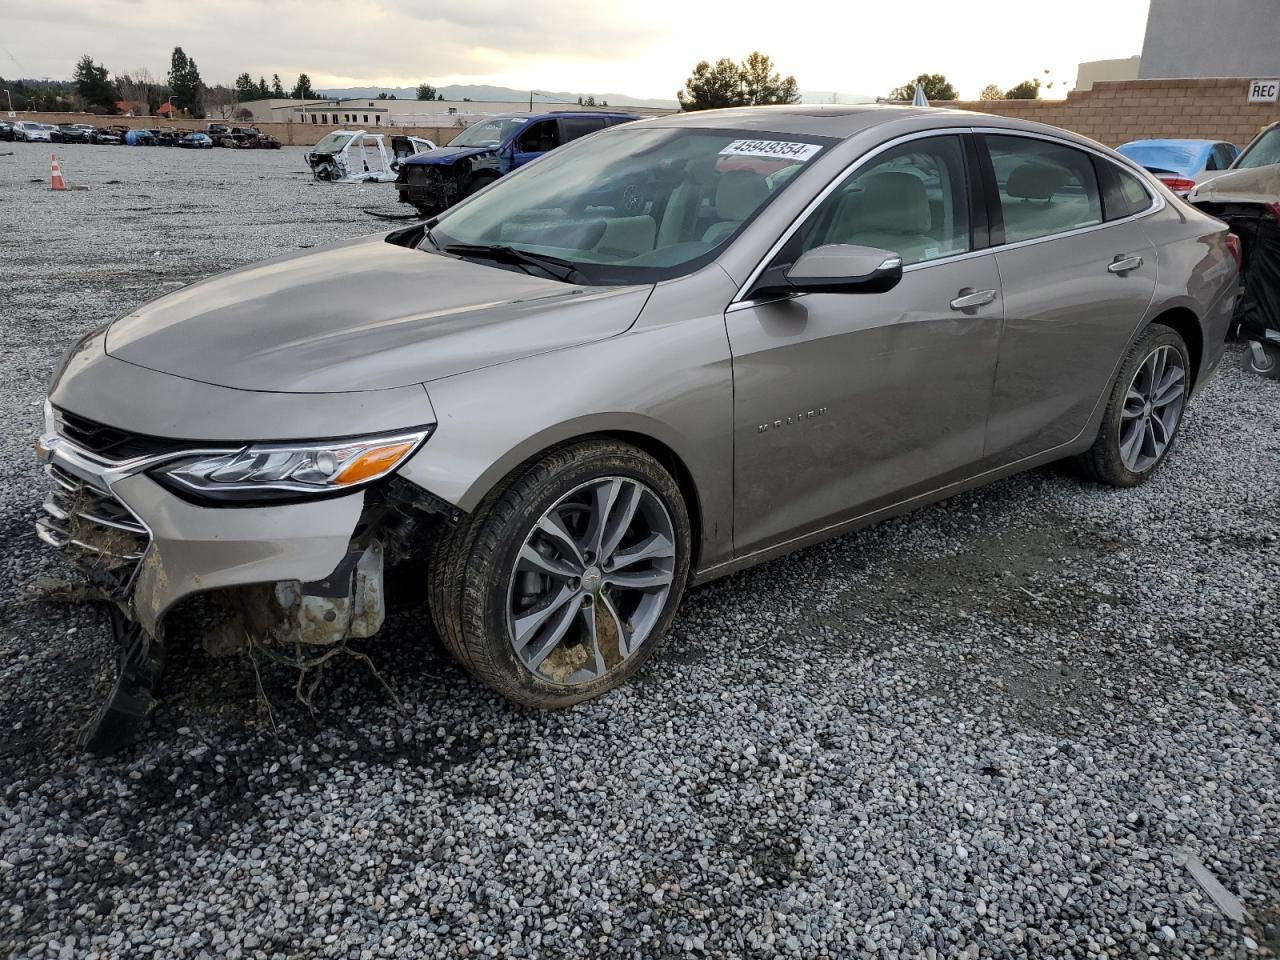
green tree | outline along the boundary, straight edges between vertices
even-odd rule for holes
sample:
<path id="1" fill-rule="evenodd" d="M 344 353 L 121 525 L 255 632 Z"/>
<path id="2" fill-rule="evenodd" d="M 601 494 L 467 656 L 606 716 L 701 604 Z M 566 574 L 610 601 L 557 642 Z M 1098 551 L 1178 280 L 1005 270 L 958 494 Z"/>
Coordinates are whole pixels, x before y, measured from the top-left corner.
<path id="1" fill-rule="evenodd" d="M 1004 95 L 1004 99 L 1013 100 L 1017 99 L 1030 100 L 1034 100 L 1039 99 L 1041 84 L 1039 79 L 1024 81 L 1010 88 Z"/>
<path id="2" fill-rule="evenodd" d="M 437 90 L 433 85 L 424 82 L 418 85 L 416 93 L 416 98 L 421 101 L 434 100 L 437 98 Z"/>
<path id="3" fill-rule="evenodd" d="M 256 99 L 268 99 L 271 95 L 271 91 L 267 84 L 265 77 L 260 76 L 255 93 Z"/>
<path id="4" fill-rule="evenodd" d="M 273 74 L 270 92 L 271 98 L 284 98 L 286 94 L 281 81 L 279 73 Z"/>
<path id="5" fill-rule="evenodd" d="M 889 96 L 889 100 L 908 101 L 913 99 L 915 86 L 920 84 L 926 97 L 931 102 L 936 101 L 954 100 L 958 99 L 958 93 L 942 74 L 928 74 L 922 73 L 913 80 L 902 86 L 894 89 Z"/>
<path id="6" fill-rule="evenodd" d="M 256 98 L 258 90 L 257 86 L 252 79 L 249 73 L 245 72 L 237 77 L 234 84 L 237 95 L 240 100 L 251 100 Z"/>
<path id="7" fill-rule="evenodd" d="M 676 94 L 682 110 L 689 111 L 741 106 L 746 103 L 742 87 L 742 79 L 740 67 L 729 58 L 722 58 L 713 65 L 707 61 L 700 61 L 686 81 L 685 88 Z"/>
<path id="8" fill-rule="evenodd" d="M 172 55 L 169 76 L 169 86 L 178 106 L 190 116 L 203 118 L 204 114 L 203 105 L 203 90 L 204 86 L 195 61 L 187 56 L 181 47 L 175 47 Z"/>
<path id="9" fill-rule="evenodd" d="M 95 64 L 91 56 L 85 53 L 77 62 L 73 76 L 76 92 L 91 111 L 100 112 L 115 113 L 119 94 L 114 85 L 110 82 L 108 70 L 100 64 Z"/>
<path id="10" fill-rule="evenodd" d="M 312 88 L 310 79 L 307 74 L 303 73 L 299 76 L 294 86 L 289 95 L 293 99 L 316 99 L 316 94 Z"/>
<path id="11" fill-rule="evenodd" d="M 800 102 L 800 97 L 795 76 L 789 76 L 783 79 L 775 68 L 770 57 L 756 50 L 747 56 L 740 67 L 742 90 L 745 101 L 750 105 L 791 104 Z"/>
<path id="12" fill-rule="evenodd" d="M 989 84 L 982 89 L 979 99 L 983 101 L 999 100 L 1005 98 L 1004 92 L 997 86 L 993 84 Z"/>

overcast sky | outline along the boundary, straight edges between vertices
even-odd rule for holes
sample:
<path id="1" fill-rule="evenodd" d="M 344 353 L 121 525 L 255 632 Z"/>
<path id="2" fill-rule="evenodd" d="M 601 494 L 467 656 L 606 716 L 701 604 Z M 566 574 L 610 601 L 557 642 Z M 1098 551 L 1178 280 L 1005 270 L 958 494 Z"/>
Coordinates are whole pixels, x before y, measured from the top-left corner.
<path id="1" fill-rule="evenodd" d="M 490 83 L 515 87 L 672 98 L 698 59 L 740 58 L 755 48 L 767 53 L 806 90 L 878 95 L 924 71 L 944 73 L 968 99 L 990 82 L 1005 87 L 1033 76 L 1057 81 L 1049 96 L 1060 95 L 1073 84 L 1077 62 L 1140 54 L 1149 0 L 1076 0 L 1051 6 L 1025 0 L 835 0 L 782 0 L 709 3 L 686 0 L 453 0 L 196 0 L 0 0 L 0 76 L 68 78 L 78 55 L 87 52 L 115 73 L 146 67 L 159 77 L 166 73 L 172 48 L 179 44 L 198 64 L 205 82 L 229 82 L 241 71 L 269 77 L 277 71 L 288 86 L 305 70 L 317 89 L 365 85 L 410 86 L 419 83 Z"/>

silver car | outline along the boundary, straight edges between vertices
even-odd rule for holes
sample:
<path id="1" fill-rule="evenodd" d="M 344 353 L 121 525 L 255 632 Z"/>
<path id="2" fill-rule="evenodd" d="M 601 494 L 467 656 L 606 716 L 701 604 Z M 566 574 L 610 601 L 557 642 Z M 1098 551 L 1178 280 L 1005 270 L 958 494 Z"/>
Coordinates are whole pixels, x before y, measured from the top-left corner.
<path id="1" fill-rule="evenodd" d="M 383 569 L 411 558 L 427 561 L 421 589 L 442 639 L 464 668 L 521 704 L 559 707 L 601 694 L 631 676 L 656 649 L 688 587 L 1037 465 L 1072 457 L 1090 477 L 1120 487 L 1145 482 L 1169 454 L 1187 403 L 1219 365 L 1236 287 L 1237 259 L 1224 225 L 1177 200 L 1146 171 L 1086 138 L 1017 120 L 930 108 L 797 106 L 703 112 L 638 122 L 592 135 L 537 160 L 425 224 L 241 268 L 141 306 L 75 344 L 54 380 L 41 452 L 53 487 L 38 529 L 44 541 L 82 556 L 92 578 L 119 603 L 125 687 L 153 681 L 162 620 L 183 597 L 213 590 L 258 641 L 326 646 L 377 633 L 383 619 Z"/>

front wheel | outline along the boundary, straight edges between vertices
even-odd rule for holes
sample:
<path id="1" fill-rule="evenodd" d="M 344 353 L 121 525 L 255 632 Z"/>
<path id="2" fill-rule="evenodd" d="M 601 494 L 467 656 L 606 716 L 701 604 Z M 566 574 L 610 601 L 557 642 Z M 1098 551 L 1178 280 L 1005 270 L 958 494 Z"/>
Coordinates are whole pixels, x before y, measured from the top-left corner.
<path id="1" fill-rule="evenodd" d="M 672 622 L 688 576 L 691 542 L 688 514 L 676 481 L 653 457 L 624 444 L 602 440 L 571 444 L 522 469 L 439 543 L 431 564 L 430 600 L 434 622 L 447 647 L 462 666 L 510 700 L 536 707 L 564 707 L 602 694 L 625 681 L 652 655 Z"/>
<path id="2" fill-rule="evenodd" d="M 1255 341 L 1248 344 L 1243 363 L 1244 369 L 1249 372 L 1274 380 L 1280 380 L 1280 346 Z"/>
<path id="3" fill-rule="evenodd" d="M 1077 463 L 1085 474 L 1100 482 L 1119 487 L 1131 487 L 1145 482 L 1166 458 L 1182 420 L 1191 380 L 1191 366 L 1185 342 L 1177 332 L 1161 324 L 1152 324 L 1129 349 L 1113 387 L 1098 435 L 1091 449 L 1078 458 Z"/>

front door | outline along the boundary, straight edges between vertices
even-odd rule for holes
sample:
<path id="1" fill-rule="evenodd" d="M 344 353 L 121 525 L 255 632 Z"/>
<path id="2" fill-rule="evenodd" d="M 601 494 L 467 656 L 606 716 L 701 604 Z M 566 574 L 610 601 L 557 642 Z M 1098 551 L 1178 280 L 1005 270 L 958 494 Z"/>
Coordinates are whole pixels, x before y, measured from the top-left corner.
<path id="1" fill-rule="evenodd" d="M 556 119 L 545 119 L 532 124 L 519 134 L 514 143 L 513 150 L 513 166 L 518 167 L 557 147 L 561 141 Z"/>
<path id="2" fill-rule="evenodd" d="M 1138 221 L 1124 219 L 1106 225 L 1094 162 L 1088 153 L 1057 142 L 1009 135 L 986 135 L 1002 209 L 1005 246 L 997 248 L 996 259 L 1002 280 L 1006 317 L 993 396 L 987 448 L 991 466 L 1013 462 L 1073 440 L 1083 430 L 1154 295 L 1157 252 Z"/>
<path id="3" fill-rule="evenodd" d="M 963 142 L 957 134 L 908 141 L 881 154 L 853 173 L 824 200 L 786 244 L 774 263 L 785 264 L 817 245 L 844 243 L 882 248 L 901 254 L 906 265 L 901 282 L 890 292 L 875 294 L 810 294 L 772 302 L 735 304 L 726 317 L 734 368 L 735 438 L 735 549 L 744 554 L 898 502 L 970 474 L 981 458 L 1003 310 L 994 254 L 971 254 L 970 195 Z"/>

